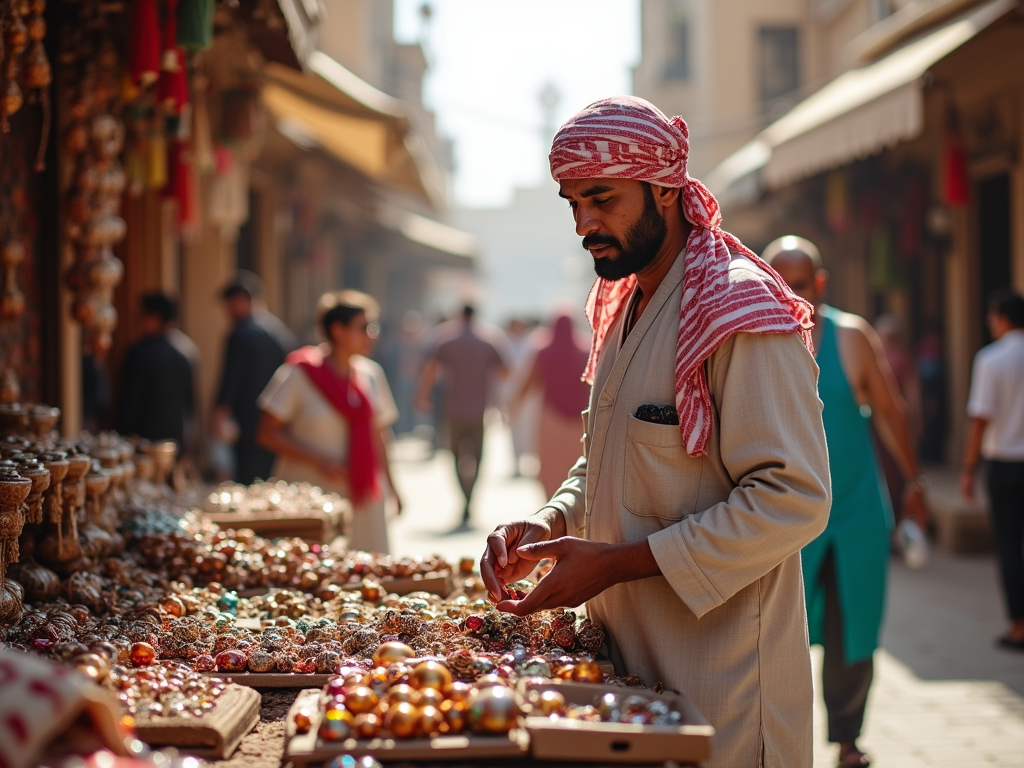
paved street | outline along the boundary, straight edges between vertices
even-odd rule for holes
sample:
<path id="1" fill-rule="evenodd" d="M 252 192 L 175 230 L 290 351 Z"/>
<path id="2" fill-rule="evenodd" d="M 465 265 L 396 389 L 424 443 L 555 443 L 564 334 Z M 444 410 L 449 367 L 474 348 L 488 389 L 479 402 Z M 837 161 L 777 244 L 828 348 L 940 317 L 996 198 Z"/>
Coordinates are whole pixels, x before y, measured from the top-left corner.
<path id="1" fill-rule="evenodd" d="M 1005 627 L 993 560 L 988 557 L 955 557 L 936 553 L 928 569 L 912 572 L 895 561 L 891 569 L 890 596 L 882 650 L 876 656 L 876 683 L 872 691 L 863 746 L 874 755 L 876 768 L 918 768 L 940 766 L 1024 768 L 1024 657 L 996 650 L 992 641 Z M 448 557 L 479 556 L 487 533 L 498 523 L 534 511 L 544 500 L 538 483 L 528 478 L 511 479 L 511 450 L 505 430 L 493 427 L 488 433 L 482 476 L 473 506 L 474 528 L 448 534 L 460 519 L 461 505 L 450 454 L 441 450 L 431 459 L 425 442 L 404 438 L 396 448 L 395 472 L 406 506 L 405 514 L 392 525 L 392 547 L 396 554 L 439 553 Z M 824 710 L 819 701 L 816 718 L 815 768 L 832 768 L 836 755 L 824 737 Z M 815 648 L 814 661 L 820 667 L 820 653 Z"/>

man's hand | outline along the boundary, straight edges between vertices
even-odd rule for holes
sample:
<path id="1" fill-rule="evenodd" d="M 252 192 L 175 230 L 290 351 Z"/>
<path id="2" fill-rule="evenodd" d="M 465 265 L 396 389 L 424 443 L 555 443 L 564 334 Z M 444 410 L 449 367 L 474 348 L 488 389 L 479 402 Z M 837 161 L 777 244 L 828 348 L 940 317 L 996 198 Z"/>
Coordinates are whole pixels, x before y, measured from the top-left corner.
<path id="1" fill-rule="evenodd" d="M 961 470 L 960 481 L 960 488 L 962 497 L 969 502 L 974 502 L 974 473 L 973 469 L 965 469 Z"/>
<path id="2" fill-rule="evenodd" d="M 501 525 L 488 536 L 486 548 L 480 562 L 480 572 L 491 601 L 497 603 L 508 595 L 504 585 L 524 578 L 533 570 L 539 557 L 535 559 L 522 559 L 518 551 L 519 546 L 546 541 L 551 538 L 552 533 L 549 526 L 537 520 L 525 520 Z"/>
<path id="3" fill-rule="evenodd" d="M 924 487 L 918 479 L 907 484 L 903 499 L 903 515 L 914 520 L 922 531 L 927 531 L 929 514 L 926 503 Z"/>
<path id="4" fill-rule="evenodd" d="M 529 573 L 541 559 L 550 558 L 555 560 L 554 566 L 522 600 L 503 599 L 495 606 L 499 610 L 523 616 L 542 610 L 562 607 L 575 608 L 621 580 L 612 553 L 617 553 L 620 547 L 633 545 L 610 545 L 573 537 L 562 537 L 553 540 L 521 545 L 517 550 L 523 574 Z"/>

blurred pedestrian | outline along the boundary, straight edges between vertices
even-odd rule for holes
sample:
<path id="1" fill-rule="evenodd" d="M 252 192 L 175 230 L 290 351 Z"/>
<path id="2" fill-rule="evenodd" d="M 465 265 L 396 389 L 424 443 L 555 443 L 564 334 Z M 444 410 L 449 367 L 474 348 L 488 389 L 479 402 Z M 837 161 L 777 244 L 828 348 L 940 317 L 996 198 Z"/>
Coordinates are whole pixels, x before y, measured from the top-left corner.
<path id="1" fill-rule="evenodd" d="M 943 450 L 946 433 L 946 405 L 945 368 L 943 356 L 941 334 L 934 323 L 927 323 L 916 349 L 917 360 L 916 364 L 921 390 L 921 431 L 919 448 L 922 461 L 937 463 L 943 461 Z"/>
<path id="2" fill-rule="evenodd" d="M 353 512 L 348 531 L 350 549 L 389 554 L 385 489 L 393 496 L 399 513 L 402 507 L 391 479 L 388 458 L 391 428 L 399 416 L 382 367 L 367 356 L 379 331 L 378 306 L 370 296 L 353 290 L 324 295 L 319 304 L 321 329 L 328 342 L 319 346 L 308 346 L 291 353 L 260 396 L 261 419 L 258 434 L 260 444 L 277 454 L 273 475 L 290 482 L 308 482 L 351 499 Z"/>
<path id="3" fill-rule="evenodd" d="M 452 452 L 460 488 L 465 500 L 460 527 L 468 527 L 470 522 L 470 503 L 483 455 L 484 417 L 492 384 L 495 378 L 508 375 L 507 343 L 500 332 L 476 321 L 474 307 L 468 304 L 463 307 L 461 319 L 440 329 L 436 341 L 428 354 L 420 377 L 416 398 L 418 410 L 425 412 L 431 409 L 431 389 L 439 378 L 443 379 L 444 390 L 443 417 L 448 435 L 448 446 Z"/>
<path id="4" fill-rule="evenodd" d="M 882 345 L 884 356 L 893 374 L 894 380 L 907 408 L 906 416 L 912 446 L 919 446 L 921 418 L 921 390 L 916 364 L 905 342 L 902 325 L 895 315 L 883 314 L 876 319 L 874 328 Z M 885 480 L 893 508 L 896 523 L 903 519 L 903 505 L 904 485 L 903 476 L 898 463 L 876 432 L 873 441 L 880 460 Z"/>
<path id="5" fill-rule="evenodd" d="M 905 510 L 923 529 L 926 523 L 922 484 L 919 478 L 916 456 L 905 415 L 906 409 L 876 333 L 864 319 L 824 304 L 828 277 L 814 244 L 802 238 L 787 236 L 770 243 L 763 256 L 797 294 L 814 305 L 814 347 L 819 368 L 818 393 L 823 403 L 822 415 L 828 449 L 833 499 L 826 531 L 801 551 L 811 643 L 824 646 L 823 693 L 828 715 L 828 741 L 839 744 L 839 766 L 869 766 L 869 758 L 857 745 L 862 729 L 868 693 L 873 677 L 873 653 L 878 645 L 884 607 L 893 510 L 880 474 L 869 427 L 870 418 L 899 465 L 906 487 Z"/>
<path id="6" fill-rule="evenodd" d="M 527 377 L 518 393 L 517 402 L 522 402 L 531 392 L 541 392 L 541 407 L 537 422 L 537 440 L 540 469 L 539 478 L 549 499 L 567 478 L 569 471 L 580 457 L 583 430 L 581 414 L 588 405 L 590 386 L 582 380 L 588 357 L 588 348 L 578 336 L 570 313 L 561 312 L 553 319 L 547 341 L 537 352 Z"/>
<path id="7" fill-rule="evenodd" d="M 970 501 L 974 495 L 974 474 L 980 456 L 988 463 L 988 488 L 994 534 L 1005 601 L 1011 625 L 1009 632 L 996 641 L 1000 647 L 1024 652 L 1024 298 L 1008 289 L 994 294 L 989 301 L 987 323 L 994 342 L 980 350 L 975 357 L 967 411 L 970 418 L 961 476 L 961 492 Z"/>
<path id="8" fill-rule="evenodd" d="M 531 324 L 519 318 L 512 318 L 506 324 L 505 330 L 509 345 L 509 374 L 504 384 L 505 403 L 511 434 L 514 464 L 513 477 L 521 477 L 523 458 L 537 452 L 537 423 L 540 411 L 540 399 L 536 391 L 531 390 L 525 397 L 520 397 L 521 390 L 533 367 L 535 352 Z"/>
<path id="9" fill-rule="evenodd" d="M 176 302 L 164 293 L 154 292 L 145 294 L 141 298 L 140 339 L 128 349 L 122 367 L 118 407 L 117 428 L 122 434 L 137 436 L 151 441 L 175 440 L 180 448 L 185 446 L 186 425 L 195 415 L 195 394 L 192 368 L 187 358 L 171 341 L 169 334 L 177 309 Z"/>
<path id="10" fill-rule="evenodd" d="M 256 431 L 259 420 L 257 399 L 279 366 L 284 362 L 285 354 L 296 347 L 295 337 L 282 322 L 262 306 L 262 282 L 253 273 L 239 272 L 234 280 L 221 290 L 222 301 L 233 327 L 226 341 L 220 384 L 212 419 L 212 432 L 215 440 L 232 445 L 233 461 L 233 478 L 237 483 L 250 484 L 256 480 L 269 478 L 275 455 L 256 443 Z"/>

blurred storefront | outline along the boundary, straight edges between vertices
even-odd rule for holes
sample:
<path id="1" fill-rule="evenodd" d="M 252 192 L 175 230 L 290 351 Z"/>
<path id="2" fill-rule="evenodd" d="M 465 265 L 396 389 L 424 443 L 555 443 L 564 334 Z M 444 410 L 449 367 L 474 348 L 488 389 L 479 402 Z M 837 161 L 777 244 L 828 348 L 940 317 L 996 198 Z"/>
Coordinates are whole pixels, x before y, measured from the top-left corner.
<path id="1" fill-rule="evenodd" d="M 981 3 L 956 2 L 918 4 L 917 12 L 896 14 L 853 40 L 862 62 L 805 99 L 720 164 L 707 179 L 724 204 L 729 228 L 756 249 L 784 232 L 799 233 L 818 242 L 830 274 L 830 301 L 872 319 L 886 312 L 899 318 L 916 350 L 921 375 L 929 370 L 933 414 L 927 414 L 921 453 L 932 461 L 952 460 L 959 452 L 973 355 L 988 339 L 984 325 L 985 297 L 997 288 L 1012 285 L 1024 291 L 1024 132 L 1024 19 L 1016 0 L 991 0 Z"/>

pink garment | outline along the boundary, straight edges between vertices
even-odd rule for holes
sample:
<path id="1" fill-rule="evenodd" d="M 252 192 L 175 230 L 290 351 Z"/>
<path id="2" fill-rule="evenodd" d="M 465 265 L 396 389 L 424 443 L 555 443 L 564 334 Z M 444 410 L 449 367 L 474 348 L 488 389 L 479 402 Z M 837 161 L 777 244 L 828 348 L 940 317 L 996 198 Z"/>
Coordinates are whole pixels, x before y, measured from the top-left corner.
<path id="1" fill-rule="evenodd" d="M 812 310 L 810 304 L 795 295 L 777 273 L 732 235 L 720 229 L 721 215 L 717 201 L 702 183 L 687 176 L 688 130 L 682 117 L 667 118 L 658 108 L 643 99 L 627 96 L 605 99 L 589 105 L 558 130 L 548 158 L 554 181 L 589 178 L 633 179 L 660 186 L 680 188 L 684 215 L 694 225 L 685 248 L 685 268 L 676 357 L 676 406 L 687 451 L 690 456 L 705 455 L 713 420 L 713 407 L 703 367 L 704 361 L 735 332 L 776 333 L 799 332 L 805 345 L 811 350 Z M 627 304 L 636 283 L 635 275 L 616 281 L 596 279 L 585 308 L 593 329 L 593 343 L 584 378 L 591 383 L 608 333 Z M 729 269 L 733 253 L 738 253 L 751 262 L 746 269 Z"/>
<path id="2" fill-rule="evenodd" d="M 588 359 L 588 352 L 577 340 L 571 317 L 565 313 L 555 319 L 548 343 L 537 352 L 536 364 L 542 385 L 545 404 L 565 417 L 577 422 L 581 411 L 586 408 L 589 397 L 589 386 L 582 378 Z"/>

